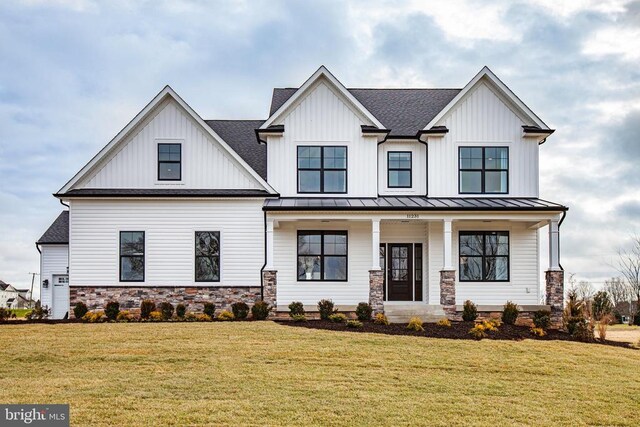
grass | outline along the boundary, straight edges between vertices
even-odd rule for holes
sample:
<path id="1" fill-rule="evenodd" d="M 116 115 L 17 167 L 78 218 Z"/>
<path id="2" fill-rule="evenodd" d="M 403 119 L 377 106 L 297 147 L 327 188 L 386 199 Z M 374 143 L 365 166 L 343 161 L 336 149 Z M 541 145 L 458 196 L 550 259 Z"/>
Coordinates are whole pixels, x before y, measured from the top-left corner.
<path id="1" fill-rule="evenodd" d="M 11 309 L 10 311 L 13 313 L 15 313 L 17 318 L 23 318 L 32 310 L 30 309 Z"/>
<path id="2" fill-rule="evenodd" d="M 637 351 L 598 345 L 553 341 L 469 341 L 324 331 L 284 326 L 269 322 L 210 323 L 76 324 L 0 326 L 0 388 L 3 392 L 3 403 L 70 403 L 72 425 L 354 425 L 428 425 L 432 426 L 523 425 L 585 426 L 590 425 L 640 425 L 640 358 Z"/>

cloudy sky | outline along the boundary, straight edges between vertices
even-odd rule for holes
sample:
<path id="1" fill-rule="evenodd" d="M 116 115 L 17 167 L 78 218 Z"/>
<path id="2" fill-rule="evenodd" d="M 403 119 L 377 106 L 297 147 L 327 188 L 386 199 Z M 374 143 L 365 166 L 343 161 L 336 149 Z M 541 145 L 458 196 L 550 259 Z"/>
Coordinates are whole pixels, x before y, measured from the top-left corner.
<path id="1" fill-rule="evenodd" d="M 640 2 L 575 0 L 563 2 L 555 0 L 490 2 L 458 1 L 219 1 L 37 0 L 5 1 L 0 4 L 0 280 L 26 287 L 30 281 L 28 273 L 39 271 L 39 259 L 34 243 L 62 208 L 52 195 L 104 145 L 165 85 L 170 84 L 203 118 L 265 119 L 273 86 L 298 86 L 323 63 L 348 87 L 462 87 L 486 64 L 556 132 L 541 148 L 541 197 L 571 206 L 561 231 L 562 261 L 565 270 L 597 284 L 614 273 L 610 263 L 616 251 L 640 225 Z"/>

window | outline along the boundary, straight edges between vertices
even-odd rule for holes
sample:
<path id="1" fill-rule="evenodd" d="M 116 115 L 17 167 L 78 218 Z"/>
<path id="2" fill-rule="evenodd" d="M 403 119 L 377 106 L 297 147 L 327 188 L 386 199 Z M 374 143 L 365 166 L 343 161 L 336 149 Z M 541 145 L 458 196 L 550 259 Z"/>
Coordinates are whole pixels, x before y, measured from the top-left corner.
<path id="1" fill-rule="evenodd" d="M 509 281 L 509 232 L 503 231 L 475 232 L 461 231 L 459 234 L 459 269 L 460 281 Z"/>
<path id="2" fill-rule="evenodd" d="M 120 231 L 120 282 L 143 282 L 145 274 L 145 235 L 144 231 Z"/>
<path id="3" fill-rule="evenodd" d="M 508 147 L 459 147 L 459 193 L 501 194 L 508 193 Z"/>
<path id="4" fill-rule="evenodd" d="M 412 185 L 412 152 L 388 152 L 388 163 L 387 167 L 388 171 L 388 182 L 387 184 L 389 188 L 410 188 Z"/>
<path id="5" fill-rule="evenodd" d="M 220 233 L 217 231 L 210 231 L 204 232 L 195 232 L 195 282 L 216 282 L 220 281 Z"/>
<path id="6" fill-rule="evenodd" d="M 171 143 L 160 143 L 158 146 L 158 180 L 167 181 L 181 181 L 181 144 Z"/>
<path id="7" fill-rule="evenodd" d="M 423 249 L 421 244 L 414 244 L 414 260 L 415 258 L 414 267 L 414 282 L 415 280 L 414 289 L 414 301 L 421 301 L 422 299 L 423 276 L 422 253 Z"/>
<path id="8" fill-rule="evenodd" d="M 298 231 L 297 260 L 298 280 L 303 281 L 347 281 L 347 231 Z"/>
<path id="9" fill-rule="evenodd" d="M 298 193 L 347 193 L 347 148 L 338 146 L 298 146 L 297 151 L 298 173 Z"/>

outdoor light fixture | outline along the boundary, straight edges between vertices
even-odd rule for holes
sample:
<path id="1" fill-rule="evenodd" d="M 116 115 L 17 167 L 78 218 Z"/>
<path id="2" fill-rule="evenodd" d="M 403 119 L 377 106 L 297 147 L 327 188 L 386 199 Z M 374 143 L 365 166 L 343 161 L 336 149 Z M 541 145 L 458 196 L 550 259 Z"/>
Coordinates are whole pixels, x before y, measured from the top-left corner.
<path id="1" fill-rule="evenodd" d="M 42 284 L 43 288 L 46 288 L 44 289 L 48 288 L 49 283 L 48 279 L 44 279 L 46 280 L 43 280 Z"/>

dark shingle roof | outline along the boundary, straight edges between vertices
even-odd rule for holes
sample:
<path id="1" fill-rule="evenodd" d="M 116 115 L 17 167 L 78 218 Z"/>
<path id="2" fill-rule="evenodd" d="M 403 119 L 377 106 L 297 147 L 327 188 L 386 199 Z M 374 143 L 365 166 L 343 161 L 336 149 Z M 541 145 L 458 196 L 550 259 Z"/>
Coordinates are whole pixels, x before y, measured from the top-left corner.
<path id="1" fill-rule="evenodd" d="M 62 194 L 57 194 L 54 196 L 77 197 L 265 197 L 270 195 L 266 190 L 251 189 L 185 189 L 181 188 L 143 189 L 115 188 L 87 188 L 85 189 L 74 189 Z"/>
<path id="2" fill-rule="evenodd" d="M 69 211 L 62 211 L 56 219 L 36 243 L 41 244 L 69 244 Z"/>
<path id="3" fill-rule="evenodd" d="M 215 132 L 237 152 L 240 157 L 248 163 L 265 181 L 267 176 L 266 165 L 266 146 L 263 144 L 258 144 L 256 139 L 255 130 L 261 126 L 264 120 L 204 120 Z"/>
<path id="4" fill-rule="evenodd" d="M 415 136 L 417 132 L 425 127 L 462 89 L 347 89 L 359 102 L 387 128 L 391 130 L 390 136 Z M 271 115 L 279 108 L 296 92 L 297 88 L 276 88 L 273 92 L 270 114 Z"/>

